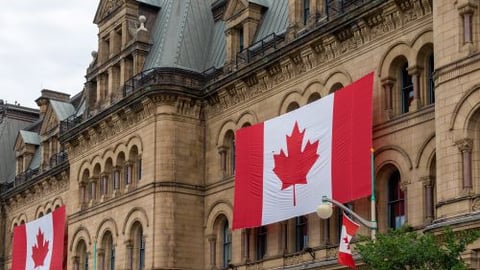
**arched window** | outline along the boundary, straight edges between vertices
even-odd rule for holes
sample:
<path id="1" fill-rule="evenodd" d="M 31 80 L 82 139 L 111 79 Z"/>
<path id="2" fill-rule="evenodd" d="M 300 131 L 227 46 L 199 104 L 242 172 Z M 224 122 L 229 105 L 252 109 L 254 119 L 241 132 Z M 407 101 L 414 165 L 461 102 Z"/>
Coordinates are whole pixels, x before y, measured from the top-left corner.
<path id="1" fill-rule="evenodd" d="M 425 200 L 424 198 L 425 206 L 425 221 L 428 225 L 429 224 L 434 220 L 435 216 L 435 192 L 436 170 L 436 161 L 435 157 L 434 157 L 430 165 L 430 171 L 429 176 L 424 179 L 424 192 Z"/>
<path id="2" fill-rule="evenodd" d="M 43 217 L 44 213 L 43 215 L 43 212 L 40 212 L 38 216 L 38 218 Z"/>
<path id="3" fill-rule="evenodd" d="M 110 195 L 114 189 L 113 188 L 113 179 L 112 175 L 113 165 L 112 159 L 110 157 L 106 159 L 104 171 L 101 175 L 101 185 L 105 186 L 103 187 L 105 194 L 106 195 Z"/>
<path id="4" fill-rule="evenodd" d="M 285 112 L 290 112 L 299 108 L 300 107 L 298 103 L 294 102 L 290 103 L 287 107 L 287 111 Z"/>
<path id="5" fill-rule="evenodd" d="M 304 250 L 308 245 L 308 220 L 306 216 L 295 217 L 295 251 L 298 252 Z"/>
<path id="6" fill-rule="evenodd" d="M 314 93 L 310 95 L 307 101 L 307 105 L 308 104 L 320 99 L 321 98 L 320 94 L 316 93 Z"/>
<path id="7" fill-rule="evenodd" d="M 222 265 L 224 269 L 227 268 L 231 260 L 231 256 L 232 252 L 231 250 L 232 244 L 232 239 L 231 231 L 229 227 L 229 224 L 227 220 L 225 220 L 222 230 L 222 241 L 223 245 L 222 254 Z"/>
<path id="8" fill-rule="evenodd" d="M 100 177 L 101 166 L 98 162 L 94 167 L 93 171 L 93 175 L 89 183 L 89 200 L 91 201 L 95 201 L 97 198 L 97 192 L 98 186 L 99 186 L 97 182 Z"/>
<path id="9" fill-rule="evenodd" d="M 106 232 L 103 238 L 102 244 L 103 254 L 99 254 L 99 259 L 98 263 L 100 267 L 100 269 L 105 270 L 114 270 L 115 268 L 115 249 L 111 232 L 107 231 L 109 232 Z"/>
<path id="10" fill-rule="evenodd" d="M 76 270 L 89 270 L 89 257 L 87 251 L 87 246 L 84 240 L 80 240 L 77 246 L 76 251 L 76 252 L 73 263 L 73 269 Z"/>
<path id="11" fill-rule="evenodd" d="M 411 75 L 408 74 L 408 63 L 405 62 L 401 67 L 400 69 L 401 97 L 401 105 L 402 113 L 407 113 L 409 110 L 410 105 L 413 100 L 414 96 L 413 95 L 413 85 Z"/>
<path id="12" fill-rule="evenodd" d="M 333 93 L 343 88 L 344 87 L 342 83 L 335 83 L 332 87 L 330 91 L 330 93 Z"/>
<path id="13" fill-rule="evenodd" d="M 259 260 L 263 259 L 266 253 L 267 243 L 267 228 L 266 226 L 262 226 L 258 228 L 256 232 L 256 259 Z"/>
<path id="14" fill-rule="evenodd" d="M 79 200 L 81 203 L 81 207 L 85 207 L 87 202 L 88 202 L 88 187 L 89 179 L 90 175 L 88 170 L 85 170 L 82 175 L 82 177 L 79 188 L 80 189 Z"/>
<path id="15" fill-rule="evenodd" d="M 232 130 L 228 130 L 225 135 L 223 148 L 222 146 L 220 150 L 221 163 L 222 169 L 224 176 L 230 176 L 234 175 L 235 169 L 235 140 L 234 133 Z"/>
<path id="16" fill-rule="evenodd" d="M 389 227 L 393 229 L 397 229 L 401 227 L 405 222 L 405 197 L 404 193 L 401 189 L 400 182 L 400 174 L 398 170 L 395 170 L 390 176 L 388 182 L 388 207 Z"/>
<path id="17" fill-rule="evenodd" d="M 143 234 L 143 229 L 142 225 L 138 222 L 136 222 L 132 227 L 132 251 L 130 256 L 132 257 L 131 260 L 131 265 L 133 270 L 144 270 L 145 268 L 145 257 L 146 243 L 145 238 Z"/>
<path id="18" fill-rule="evenodd" d="M 433 74 L 434 74 L 434 55 L 432 54 L 428 57 L 427 68 L 427 84 L 428 100 L 428 104 L 432 104 L 435 103 L 435 90 Z"/>
<path id="19" fill-rule="evenodd" d="M 122 187 L 122 179 L 125 183 L 125 173 L 126 175 L 125 166 L 125 154 L 122 152 L 120 152 L 117 157 L 116 162 L 116 166 L 114 170 L 114 187 L 115 185 L 116 189 L 120 189 L 125 186 L 123 185 Z"/>

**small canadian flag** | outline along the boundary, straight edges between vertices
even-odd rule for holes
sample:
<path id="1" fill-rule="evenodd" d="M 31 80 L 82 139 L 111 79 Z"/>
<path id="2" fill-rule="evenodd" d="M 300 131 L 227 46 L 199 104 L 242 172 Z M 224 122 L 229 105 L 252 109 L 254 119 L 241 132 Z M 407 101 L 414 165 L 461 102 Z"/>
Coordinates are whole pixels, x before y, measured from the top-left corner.
<path id="1" fill-rule="evenodd" d="M 342 221 L 342 227 L 340 241 L 338 259 L 339 263 L 343 265 L 351 267 L 352 269 L 356 269 L 355 262 L 352 255 L 350 247 L 350 242 L 352 238 L 356 232 L 359 227 L 359 225 L 351 220 L 349 217 L 344 214 Z"/>
<path id="2" fill-rule="evenodd" d="M 65 215 L 65 205 L 42 217 L 22 225 L 14 227 L 13 240 L 12 265 L 12 269 L 17 270 L 21 270 L 25 269 L 32 270 L 37 270 L 62 269 L 64 253 L 63 252 L 64 247 Z"/>

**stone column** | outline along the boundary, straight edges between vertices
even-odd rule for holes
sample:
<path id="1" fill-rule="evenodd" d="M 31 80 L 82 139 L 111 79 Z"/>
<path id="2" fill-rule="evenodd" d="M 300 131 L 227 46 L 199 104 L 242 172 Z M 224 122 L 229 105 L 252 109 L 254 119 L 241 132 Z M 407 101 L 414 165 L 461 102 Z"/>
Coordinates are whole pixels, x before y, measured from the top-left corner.
<path id="1" fill-rule="evenodd" d="M 424 211 L 425 223 L 427 224 L 431 224 L 434 218 L 434 213 L 433 184 L 434 181 L 431 176 L 421 177 L 421 181 L 423 185 L 424 189 Z"/>
<path id="2" fill-rule="evenodd" d="M 75 256 L 72 258 L 73 266 L 73 270 L 79 270 L 79 260 L 80 260 L 79 256 Z"/>
<path id="3" fill-rule="evenodd" d="M 220 155 L 220 167 L 222 172 L 222 176 L 225 177 L 227 174 L 227 166 L 226 168 L 227 162 L 227 155 L 226 157 L 227 151 L 227 147 L 223 146 L 222 146 L 218 148 L 218 151 Z"/>
<path id="4" fill-rule="evenodd" d="M 473 29 L 474 25 L 473 18 L 474 13 L 478 6 L 475 2 L 479 1 L 475 1 L 467 0 L 460 4 L 459 4 L 457 8 L 460 15 L 463 19 L 463 45 L 466 46 L 468 53 L 472 53 L 474 49 L 474 45 L 473 34 L 476 29 Z"/>
<path id="5" fill-rule="evenodd" d="M 455 142 L 458 147 L 462 155 L 462 166 L 463 180 L 462 184 L 463 190 L 463 194 L 469 194 L 471 193 L 473 188 L 472 175 L 472 148 L 473 142 L 470 138 L 466 138 Z"/>
<path id="6" fill-rule="evenodd" d="M 243 48 L 247 48 L 249 45 L 253 43 L 256 31 L 258 27 L 258 20 L 256 20 L 252 18 L 247 18 L 245 22 L 243 24 L 243 34 L 244 38 L 243 43 Z M 240 43 L 239 46 L 237 47 L 240 47 Z"/>
<path id="7" fill-rule="evenodd" d="M 283 221 L 281 224 L 281 244 L 282 254 L 284 254 L 288 253 L 288 221 Z"/>
<path id="8" fill-rule="evenodd" d="M 407 70 L 409 74 L 412 78 L 413 92 L 413 100 L 409 107 L 409 112 L 415 111 L 419 108 L 421 107 L 420 92 L 420 82 L 419 84 L 420 78 L 420 74 L 422 70 L 422 68 L 418 66 L 412 66 L 414 67 L 409 67 Z"/>
<path id="9" fill-rule="evenodd" d="M 473 31 L 472 26 L 473 28 L 473 22 L 472 20 L 474 12 L 477 7 L 477 5 L 468 0 L 463 3 L 459 5 L 457 9 L 458 9 L 459 13 L 463 18 L 463 40 L 464 44 L 469 44 L 473 43 Z"/>
<path id="10" fill-rule="evenodd" d="M 329 219 L 324 219 L 322 220 L 323 226 L 323 231 L 322 229 L 323 239 L 322 244 L 326 246 L 327 246 L 332 243 L 330 243 L 330 224 Z"/>
<path id="11" fill-rule="evenodd" d="M 385 105 L 384 105 L 386 113 L 388 118 L 392 118 L 394 116 L 393 107 L 393 95 L 392 90 L 393 92 L 393 86 L 395 82 L 395 79 L 388 77 L 381 80 L 382 86 L 384 90 L 385 101 Z"/>
<path id="12" fill-rule="evenodd" d="M 226 52 L 225 67 L 227 71 L 231 71 L 233 69 L 233 65 L 235 64 L 236 51 L 234 47 L 234 33 L 235 33 L 234 29 L 229 28 L 225 31 L 226 41 Z"/>
<path id="13" fill-rule="evenodd" d="M 105 253 L 104 249 L 97 249 L 97 255 L 98 259 L 97 264 L 97 269 L 100 270 L 108 270 L 104 268 L 105 264 Z"/>
<path id="14" fill-rule="evenodd" d="M 108 69 L 108 73 L 107 92 L 106 98 L 107 100 L 107 104 L 111 104 L 111 100 L 114 94 L 114 66 L 110 66 Z"/>
<path id="15" fill-rule="evenodd" d="M 127 251 L 126 258 L 126 269 L 133 269 L 133 245 L 132 241 L 129 240 L 125 242 L 126 248 L 126 253 Z"/>
<path id="16" fill-rule="evenodd" d="M 210 253 L 210 269 L 216 269 L 216 236 L 213 234 L 209 235 L 207 237 L 209 243 Z"/>

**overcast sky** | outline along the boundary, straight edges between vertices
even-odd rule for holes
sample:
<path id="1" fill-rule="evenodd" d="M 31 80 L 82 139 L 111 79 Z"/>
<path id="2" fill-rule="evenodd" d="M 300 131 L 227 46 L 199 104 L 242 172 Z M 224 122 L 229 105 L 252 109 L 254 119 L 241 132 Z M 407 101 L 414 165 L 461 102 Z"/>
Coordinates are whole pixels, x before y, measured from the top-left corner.
<path id="1" fill-rule="evenodd" d="M 82 90 L 85 79 L 86 68 L 92 59 L 91 50 L 97 50 L 97 26 L 92 23 L 99 0 L 13 0 L 4 2 L 0 10 L 0 98 L 12 104 L 16 101 L 23 106 L 38 108 L 34 100 L 40 96 L 42 89 L 49 89 L 68 93 L 72 96 Z"/>

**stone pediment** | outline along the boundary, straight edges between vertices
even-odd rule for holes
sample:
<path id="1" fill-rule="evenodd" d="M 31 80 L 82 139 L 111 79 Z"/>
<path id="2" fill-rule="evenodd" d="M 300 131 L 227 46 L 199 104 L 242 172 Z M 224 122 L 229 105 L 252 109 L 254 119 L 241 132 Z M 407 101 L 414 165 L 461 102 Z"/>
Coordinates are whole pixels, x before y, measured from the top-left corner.
<path id="1" fill-rule="evenodd" d="M 246 9 L 248 6 L 248 1 L 244 0 L 230 0 L 227 5 L 226 10 L 224 15 L 224 19 L 227 20 L 232 17 Z"/>
<path id="2" fill-rule="evenodd" d="M 105 18 L 109 16 L 109 15 L 113 13 L 125 4 L 125 0 L 101 0 L 97 9 L 97 11 L 94 18 L 94 23 L 97 24 Z"/>
<path id="3" fill-rule="evenodd" d="M 50 105 L 49 105 L 45 113 L 45 115 L 41 125 L 40 134 L 43 135 L 43 134 L 47 133 L 59 125 L 59 121 L 54 111 Z"/>

